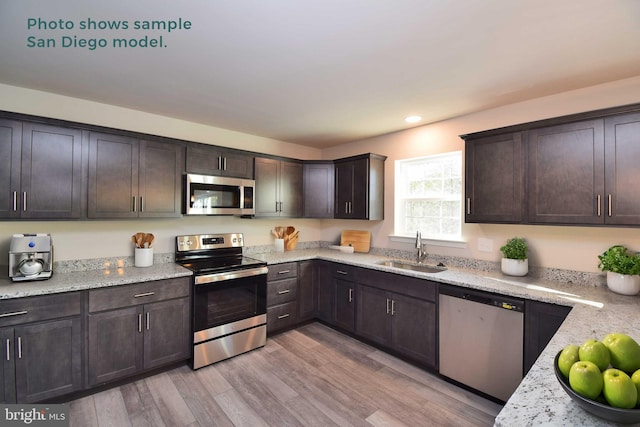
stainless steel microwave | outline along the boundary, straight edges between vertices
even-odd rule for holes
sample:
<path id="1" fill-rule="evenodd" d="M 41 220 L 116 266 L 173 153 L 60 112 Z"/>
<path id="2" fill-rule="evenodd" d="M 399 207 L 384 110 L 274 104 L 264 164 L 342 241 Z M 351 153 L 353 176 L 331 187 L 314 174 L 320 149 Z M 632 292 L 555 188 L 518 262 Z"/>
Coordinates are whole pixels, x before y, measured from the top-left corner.
<path id="1" fill-rule="evenodd" d="M 246 179 L 192 174 L 186 174 L 184 196 L 183 213 L 187 215 L 255 215 L 255 181 Z"/>

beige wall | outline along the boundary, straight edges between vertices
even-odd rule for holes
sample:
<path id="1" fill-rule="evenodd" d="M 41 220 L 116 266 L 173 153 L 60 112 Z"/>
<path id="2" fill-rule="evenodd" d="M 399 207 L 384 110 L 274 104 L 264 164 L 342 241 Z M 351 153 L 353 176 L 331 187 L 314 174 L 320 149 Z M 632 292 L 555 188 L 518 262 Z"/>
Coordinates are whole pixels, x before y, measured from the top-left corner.
<path id="1" fill-rule="evenodd" d="M 385 221 L 369 224 L 361 221 L 358 226 L 372 230 L 372 246 L 411 249 L 411 244 L 390 241 L 388 236 L 393 234 L 394 164 L 396 160 L 464 149 L 464 144 L 458 135 L 537 120 L 604 108 L 640 102 L 640 76 L 607 84 L 569 92 L 493 109 L 403 131 L 339 146 L 323 151 L 323 158 L 329 159 L 370 152 L 388 156 L 385 166 Z M 640 228 L 569 227 L 463 224 L 463 238 L 467 243 L 464 249 L 430 245 L 429 252 L 498 261 L 501 256 L 498 248 L 509 238 L 517 235 L 526 238 L 530 245 L 530 261 L 531 265 L 591 272 L 597 271 L 597 255 L 613 244 L 622 243 L 640 252 Z M 328 222 L 324 223 L 323 234 L 331 236 L 339 235 L 340 228 L 348 225 L 343 222 Z M 492 252 L 479 252 L 477 243 L 480 238 L 493 240 Z"/>
<path id="2" fill-rule="evenodd" d="M 373 246 L 411 250 L 412 244 L 391 241 L 388 236 L 393 234 L 393 180 L 395 160 L 463 149 L 463 142 L 457 135 L 535 120 L 631 103 L 640 102 L 640 77 L 638 77 L 485 111 L 437 123 L 339 146 L 321 151 L 311 148 L 122 108 L 0 84 L 0 110 L 45 116 L 273 154 L 304 159 L 330 159 L 370 152 L 388 156 L 385 173 L 385 220 L 381 221 L 240 219 L 227 217 L 203 217 L 139 221 L 28 222 L 0 221 L 0 253 L 6 253 L 10 234 L 27 232 L 48 232 L 53 233 L 57 260 L 132 255 L 129 236 L 137 231 L 152 232 L 158 236 L 157 252 L 172 252 L 174 235 L 205 232 L 244 232 L 249 245 L 272 244 L 269 230 L 275 225 L 292 225 L 301 230 L 301 241 L 338 240 L 342 229 L 368 229 L 372 231 Z M 597 255 L 613 243 L 622 243 L 640 251 L 640 228 L 566 227 L 464 224 L 462 237 L 467 243 L 465 248 L 430 246 L 429 252 L 498 261 L 500 257 L 499 248 L 507 238 L 516 235 L 526 237 L 531 245 L 531 265 L 584 271 L 597 271 Z M 493 241 L 493 251 L 481 253 L 477 248 L 480 237 Z"/>

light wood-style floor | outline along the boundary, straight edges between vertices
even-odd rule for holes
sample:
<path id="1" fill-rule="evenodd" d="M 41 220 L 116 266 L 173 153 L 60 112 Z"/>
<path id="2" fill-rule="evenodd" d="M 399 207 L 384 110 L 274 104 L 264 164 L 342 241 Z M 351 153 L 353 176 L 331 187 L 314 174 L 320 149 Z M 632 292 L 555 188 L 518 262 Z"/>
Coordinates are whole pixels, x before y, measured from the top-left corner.
<path id="1" fill-rule="evenodd" d="M 318 323 L 314 323 L 271 337 L 265 347 L 195 371 L 185 366 L 70 402 L 70 426 L 84 427 L 91 426 L 250 426 L 441 426 L 491 426 L 501 406 L 452 385 L 424 371 Z"/>

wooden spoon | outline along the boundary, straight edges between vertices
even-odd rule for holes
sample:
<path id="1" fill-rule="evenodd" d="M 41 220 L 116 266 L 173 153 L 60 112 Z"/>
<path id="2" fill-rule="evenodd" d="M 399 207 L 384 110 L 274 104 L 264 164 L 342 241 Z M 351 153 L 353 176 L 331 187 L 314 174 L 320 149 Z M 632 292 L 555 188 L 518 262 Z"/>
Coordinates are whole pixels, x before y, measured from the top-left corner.
<path id="1" fill-rule="evenodd" d="M 136 234 L 136 244 L 138 248 L 142 248 L 143 246 L 144 239 L 145 233 L 139 232 L 137 233 Z"/>
<path id="2" fill-rule="evenodd" d="M 137 240 L 136 235 L 132 235 L 131 238 L 132 243 L 137 246 Z"/>
<path id="3" fill-rule="evenodd" d="M 154 240 L 154 235 L 151 233 L 149 233 L 145 235 L 143 244 L 145 248 L 149 248 L 151 247 Z"/>
<path id="4" fill-rule="evenodd" d="M 294 233 L 295 229 L 295 227 L 291 226 L 287 226 L 286 231 L 286 235 L 290 235 Z"/>

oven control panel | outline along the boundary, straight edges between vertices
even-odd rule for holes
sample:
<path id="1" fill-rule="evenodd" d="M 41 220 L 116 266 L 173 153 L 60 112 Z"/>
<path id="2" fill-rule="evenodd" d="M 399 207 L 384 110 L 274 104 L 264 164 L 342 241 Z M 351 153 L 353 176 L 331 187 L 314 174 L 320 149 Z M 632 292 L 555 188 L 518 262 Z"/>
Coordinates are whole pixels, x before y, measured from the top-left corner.
<path id="1" fill-rule="evenodd" d="M 243 233 L 227 233 L 225 234 L 214 234 L 192 235 L 177 236 L 176 240 L 177 252 L 186 252 L 199 250 L 203 250 L 227 248 L 243 247 Z"/>

